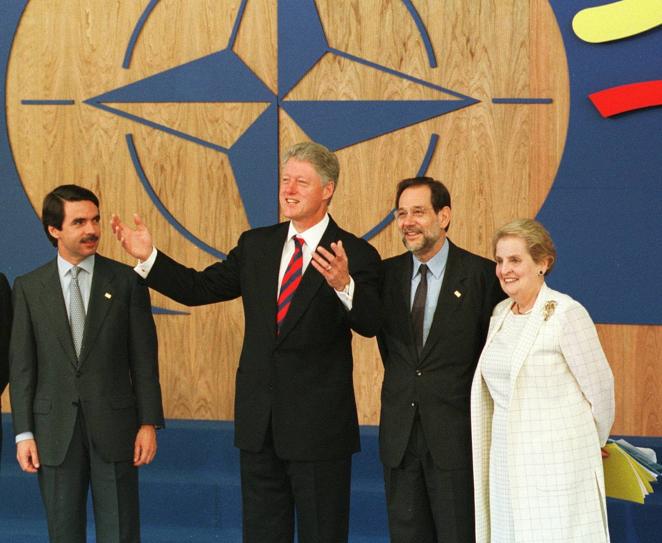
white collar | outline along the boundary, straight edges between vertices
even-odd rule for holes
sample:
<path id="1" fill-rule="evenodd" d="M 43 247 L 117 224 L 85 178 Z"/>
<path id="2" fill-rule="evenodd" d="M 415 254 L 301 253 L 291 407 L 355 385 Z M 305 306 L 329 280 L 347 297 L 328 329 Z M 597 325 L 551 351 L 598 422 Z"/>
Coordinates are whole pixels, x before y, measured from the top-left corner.
<path id="1" fill-rule="evenodd" d="M 290 221 L 287 238 L 288 242 L 295 236 L 303 238 L 307 246 L 313 251 L 318 246 L 321 239 L 328 226 L 330 219 L 328 213 L 325 213 L 324 217 L 316 224 L 303 232 L 297 232 L 293 225 L 294 224 Z"/>

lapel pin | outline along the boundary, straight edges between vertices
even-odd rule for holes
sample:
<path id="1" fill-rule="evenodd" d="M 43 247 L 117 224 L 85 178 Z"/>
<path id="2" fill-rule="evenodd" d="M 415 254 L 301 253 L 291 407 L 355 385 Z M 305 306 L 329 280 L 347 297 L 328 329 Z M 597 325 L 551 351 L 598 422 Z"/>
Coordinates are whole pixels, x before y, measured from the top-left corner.
<path id="1" fill-rule="evenodd" d="M 459 298 L 463 295 L 462 294 L 460 291 L 456 290 L 455 289 L 454 294 L 457 298 Z"/>
<path id="2" fill-rule="evenodd" d="M 109 293 L 107 292 L 104 294 L 105 298 L 110 300 L 112 297 L 113 296 Z"/>

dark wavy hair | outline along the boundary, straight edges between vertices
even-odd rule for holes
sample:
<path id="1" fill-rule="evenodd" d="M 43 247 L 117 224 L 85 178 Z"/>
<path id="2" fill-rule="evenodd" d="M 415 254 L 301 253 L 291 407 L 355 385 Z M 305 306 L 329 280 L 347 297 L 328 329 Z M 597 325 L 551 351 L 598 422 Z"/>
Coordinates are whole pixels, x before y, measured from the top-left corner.
<path id="1" fill-rule="evenodd" d="M 74 184 L 60 185 L 54 189 L 45 196 L 42 207 L 42 224 L 45 232 L 49 240 L 53 246 L 57 247 L 57 240 L 50 235 L 48 228 L 51 226 L 61 231 L 64 218 L 64 202 L 90 201 L 99 207 L 99 201 L 96 195 L 92 191 Z"/>

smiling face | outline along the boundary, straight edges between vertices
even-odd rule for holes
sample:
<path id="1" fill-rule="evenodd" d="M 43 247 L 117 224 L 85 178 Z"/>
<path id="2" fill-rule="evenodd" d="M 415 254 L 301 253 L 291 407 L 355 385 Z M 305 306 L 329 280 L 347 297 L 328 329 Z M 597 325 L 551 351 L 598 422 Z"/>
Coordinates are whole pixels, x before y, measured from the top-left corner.
<path id="1" fill-rule="evenodd" d="M 401 234 L 403 243 L 407 249 L 413 253 L 421 262 L 426 262 L 440 250 L 446 238 L 446 228 L 450 222 L 450 215 L 451 211 L 449 207 L 444 207 L 436 213 L 432 206 L 430 187 L 423 185 L 417 185 L 405 189 L 400 196 L 397 209 L 395 213 L 397 224 Z"/>
<path id="2" fill-rule="evenodd" d="M 522 238 L 514 236 L 505 236 L 497 241 L 495 258 L 496 262 L 496 274 L 500 282 L 501 287 L 505 293 L 517 303 L 520 308 L 527 309 L 532 306 L 544 281 L 544 275 L 549 265 L 545 262 L 536 263 L 529 252 L 525 242 Z"/>
<path id="3" fill-rule="evenodd" d="M 324 217 L 335 188 L 334 182 L 330 181 L 325 184 L 311 163 L 293 158 L 290 158 L 285 164 L 282 170 L 279 193 L 279 197 L 282 215 L 291 220 L 297 232 L 302 232 L 318 223 Z"/>
<path id="4" fill-rule="evenodd" d="M 57 246 L 59 255 L 72 264 L 76 265 L 89 256 L 96 253 L 100 236 L 100 217 L 98 207 L 91 201 L 64 201 L 64 216 L 61 229 L 51 226 L 47 227 L 50 235 L 57 240 Z"/>

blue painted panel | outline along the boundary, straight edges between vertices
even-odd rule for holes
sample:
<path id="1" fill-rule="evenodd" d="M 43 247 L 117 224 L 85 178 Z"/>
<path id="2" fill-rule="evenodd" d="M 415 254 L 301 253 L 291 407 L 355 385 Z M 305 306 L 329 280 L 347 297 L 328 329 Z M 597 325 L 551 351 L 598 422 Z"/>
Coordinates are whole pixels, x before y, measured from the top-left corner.
<path id="1" fill-rule="evenodd" d="M 662 31 L 657 30 L 627 39 L 604 44 L 588 44 L 575 36 L 571 27 L 572 18 L 580 9 L 605 3 L 601 1 L 568 2 L 552 0 L 551 4 L 556 14 L 565 44 L 571 83 L 571 111 L 565 151 L 552 189 L 538 216 L 551 232 L 559 251 L 559 262 L 550 278 L 551 285 L 569 293 L 584 303 L 597 322 L 636 324 L 662 324 L 662 282 L 658 276 L 662 265 L 661 237 L 662 229 L 662 108 L 643 110 L 606 119 L 602 118 L 586 96 L 607 87 L 633 82 L 659 78 L 662 71 Z"/>
<path id="2" fill-rule="evenodd" d="M 11 281 L 18 275 L 28 272 L 55 256 L 54 249 L 46 237 L 39 219 L 28 200 L 17 172 L 10 150 L 7 131 L 5 106 L 6 100 L 4 79 L 14 33 L 27 2 L 17 0 L 0 4 L 0 72 L 3 76 L 3 83 L 0 87 L 0 102 L 4 108 L 0 118 L 0 189 L 1 193 L 0 204 L 0 271 L 5 273 Z"/>
<path id="3" fill-rule="evenodd" d="M 416 9 L 411 0 L 402 0 L 410 15 L 416 25 L 426 50 L 430 67 L 437 68 L 437 63 L 435 53 L 426 28 Z"/>
<path id="4" fill-rule="evenodd" d="M 44 105 L 75 105 L 75 100 L 67 99 L 45 99 L 41 100 L 37 99 L 23 99 L 20 104 L 27 105 L 37 105 L 35 106 Z"/>
<path id="5" fill-rule="evenodd" d="M 286 101 L 280 105 L 312 139 L 321 143 L 334 151 L 387 133 L 392 131 L 466 107 L 474 102 L 469 100 L 433 101 Z"/>
<path id="6" fill-rule="evenodd" d="M 598 322 L 662 324 L 662 286 L 654 274 L 662 267 L 662 255 L 658 249 L 662 220 L 662 154 L 659 150 L 662 108 L 644 110 L 608 119 L 601 118 L 586 96 L 603 88 L 641 80 L 660 79 L 662 57 L 653 53 L 662 50 L 662 32 L 658 29 L 632 38 L 606 44 L 586 44 L 573 35 L 569 21 L 582 8 L 604 3 L 600 0 L 569 2 L 550 0 L 563 35 L 571 77 L 571 111 L 566 150 L 554 184 L 538 216 L 551 230 L 559 249 L 560 261 L 549 283 L 582 300 Z M 233 39 L 227 49 L 106 93 L 96 100 L 124 102 L 267 102 L 273 104 L 228 150 L 201 140 L 195 142 L 228 153 L 249 220 L 253 226 L 277 221 L 278 123 L 275 96 L 231 50 Z M 282 105 L 310 136 L 337 150 L 476 102 L 469 97 L 329 47 L 313 0 L 280 0 L 279 5 L 279 87 L 281 96 L 301 79 L 326 51 L 418 84 L 456 95 L 460 101 L 398 102 L 286 102 Z M 26 197 L 11 156 L 4 114 L 0 119 L 0 181 L 3 197 L 0 201 L 0 267 L 12 276 L 34 268 L 54 254 Z M 26 1 L 14 1 L 0 4 L 0 63 L 4 74 L 12 37 Z M 239 27 L 246 2 L 242 3 L 233 28 L 233 37 Z M 43 100 L 49 97 L 21 95 L 21 99 Z M 175 136 L 195 141 L 192 136 L 170 132 Z M 0 100 L 5 101 L 5 85 L 1 85 Z M 25 107 L 57 107 L 46 104 Z M 64 101 L 69 96 L 53 96 Z M 495 102 L 509 97 L 493 97 Z"/>
<path id="7" fill-rule="evenodd" d="M 137 22 L 132 33 L 127 46 L 122 67 L 126 69 L 130 67 L 134 49 L 139 36 L 147 20 L 160 0 L 150 0 L 149 4 L 145 8 Z"/>
<path id="8" fill-rule="evenodd" d="M 228 154 L 249 222 L 252 227 L 265 226 L 278 222 L 278 143 L 277 107 L 272 105 L 247 129 L 232 147 Z"/>
<path id="9" fill-rule="evenodd" d="M 278 59 L 279 97 L 285 96 L 317 62 L 329 48 L 314 0 L 280 0 L 278 4 Z"/>
<path id="10" fill-rule="evenodd" d="M 154 75 L 90 99 L 90 102 L 260 102 L 271 102 L 275 99 L 273 94 L 236 54 L 229 50 L 223 50 Z"/>

